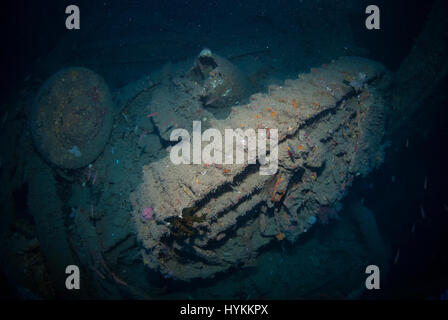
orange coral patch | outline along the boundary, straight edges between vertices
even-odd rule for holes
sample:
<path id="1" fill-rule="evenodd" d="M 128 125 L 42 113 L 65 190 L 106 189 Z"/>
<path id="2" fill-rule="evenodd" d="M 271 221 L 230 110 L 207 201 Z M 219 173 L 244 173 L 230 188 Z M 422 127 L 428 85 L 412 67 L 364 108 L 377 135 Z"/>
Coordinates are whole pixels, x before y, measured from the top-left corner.
<path id="1" fill-rule="evenodd" d="M 283 232 L 281 232 L 276 235 L 276 239 L 279 241 L 283 240 L 284 238 L 285 237 Z"/>
<path id="2" fill-rule="evenodd" d="M 297 99 L 293 99 L 292 101 L 292 105 L 294 108 L 298 108 L 298 104 L 296 100 Z"/>

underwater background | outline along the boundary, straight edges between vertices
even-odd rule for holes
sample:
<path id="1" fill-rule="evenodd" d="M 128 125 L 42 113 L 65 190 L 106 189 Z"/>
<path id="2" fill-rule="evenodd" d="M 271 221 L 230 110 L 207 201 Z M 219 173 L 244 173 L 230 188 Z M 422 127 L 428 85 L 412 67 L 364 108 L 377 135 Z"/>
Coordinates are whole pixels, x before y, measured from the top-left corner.
<path id="1" fill-rule="evenodd" d="M 448 65 L 447 7 L 443 1 L 375 1 L 381 11 L 381 30 L 369 30 L 365 27 L 367 1 L 77 1 L 81 14 L 80 30 L 66 30 L 68 1 L 14 2 L 2 8 L 0 297 L 9 299 L 446 299 L 448 262 L 448 204 L 446 179 L 446 141 L 448 140 L 446 83 Z M 275 201 L 280 181 L 266 181 L 266 197 L 260 204 L 237 214 L 251 216 L 222 231 L 210 222 L 208 227 L 214 235 L 205 253 L 185 237 L 201 237 L 201 217 L 194 221 L 194 210 L 209 200 L 208 195 L 190 202 L 195 188 L 174 185 L 185 177 L 176 173 L 166 180 L 153 178 L 153 172 L 171 173 L 161 170 L 171 146 L 169 132 L 173 114 L 190 122 L 198 112 L 200 119 L 227 121 L 233 105 L 237 109 L 258 103 L 261 105 L 277 92 L 291 91 L 276 100 L 292 110 L 302 110 L 302 100 L 295 98 L 293 90 L 301 91 L 300 83 L 288 84 L 285 79 L 322 81 L 320 84 L 337 102 L 334 105 L 343 109 L 346 100 L 353 99 L 354 111 L 363 103 L 368 105 L 370 96 L 380 105 L 383 123 L 369 128 L 365 142 L 381 149 L 381 156 L 366 150 L 366 161 L 334 190 L 320 174 L 329 170 L 329 159 L 325 166 L 311 165 L 291 175 L 290 185 L 319 182 L 324 186 L 313 190 L 317 194 L 335 194 L 334 203 L 312 203 L 309 212 L 299 206 L 297 221 L 288 221 L 284 229 L 269 231 L 269 225 L 283 228 L 283 222 L 277 222 L 276 212 L 290 211 L 283 198 L 280 204 Z M 83 105 L 98 108 L 98 113 L 85 115 L 86 112 L 65 117 L 76 124 L 60 134 L 57 125 L 41 118 L 40 108 L 65 113 L 66 96 L 74 95 Z M 215 64 L 228 71 L 236 85 L 218 97 L 198 93 L 205 73 L 207 78 Z M 182 220 L 173 218 L 161 220 L 155 204 L 145 204 L 164 183 L 186 199 L 176 199 L 177 193 L 162 192 L 180 206 Z M 223 184 L 225 190 L 218 189 L 215 197 L 224 204 L 230 201 L 225 194 L 236 191 L 244 202 L 244 189 L 238 184 L 225 185 L 233 169 L 211 168 L 199 170 L 204 179 L 216 171 L 209 184 Z M 75 264 L 81 267 L 83 291 L 74 294 L 59 285 L 63 265 Z M 352 61 L 349 78 L 344 78 L 347 90 L 340 98 L 326 71 Z M 365 290 L 365 268 L 380 261 L 382 290 Z M 234 259 L 213 256 L 231 239 L 249 253 L 249 258 Z M 336 125 L 332 127 L 331 117 L 340 111 L 322 111 L 311 130 L 321 131 L 319 124 L 336 137 Z M 292 118 L 270 108 L 266 120 L 292 127 Z M 84 79 L 75 87 L 83 94 L 73 93 L 64 83 L 69 72 Z M 374 76 L 362 69 L 371 63 L 341 57 L 361 57 L 381 64 Z M 283 163 L 300 163 L 302 147 L 284 155 Z M 341 141 L 334 142 L 347 147 L 353 126 L 341 129 Z M 248 87 L 232 101 L 223 99 L 241 83 Z M 173 101 L 186 101 L 180 111 L 167 108 Z M 310 94 L 310 111 L 324 105 Z M 312 150 L 321 143 L 304 139 L 304 146 Z M 249 123 L 249 113 L 239 114 L 242 123 Z M 52 139 L 70 139 L 70 148 Z M 181 269 L 196 262 L 201 269 Z M 268 220 L 256 220 L 261 210 Z M 153 234 L 168 232 L 173 238 Z"/>

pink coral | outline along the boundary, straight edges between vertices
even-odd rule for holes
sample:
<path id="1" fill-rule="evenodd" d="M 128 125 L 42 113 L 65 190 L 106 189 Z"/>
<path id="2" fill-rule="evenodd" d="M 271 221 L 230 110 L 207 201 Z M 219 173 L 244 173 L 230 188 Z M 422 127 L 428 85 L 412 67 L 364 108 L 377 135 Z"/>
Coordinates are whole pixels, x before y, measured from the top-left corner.
<path id="1" fill-rule="evenodd" d="M 150 207 L 148 207 L 144 209 L 142 213 L 142 218 L 146 220 L 148 220 L 152 218 L 154 214 L 153 209 Z"/>

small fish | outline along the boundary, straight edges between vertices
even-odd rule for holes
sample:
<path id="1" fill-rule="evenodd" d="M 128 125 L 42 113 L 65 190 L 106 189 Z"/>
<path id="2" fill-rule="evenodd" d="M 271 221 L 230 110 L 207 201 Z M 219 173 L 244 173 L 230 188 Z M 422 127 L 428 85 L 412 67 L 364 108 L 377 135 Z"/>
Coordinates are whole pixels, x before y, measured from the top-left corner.
<path id="1" fill-rule="evenodd" d="M 420 210 L 422 218 L 425 219 L 426 217 L 425 212 L 422 206 L 420 204 Z"/>
<path id="2" fill-rule="evenodd" d="M 412 226 L 411 231 L 412 234 L 414 234 L 416 225 L 415 222 Z"/>
<path id="3" fill-rule="evenodd" d="M 97 179 L 98 171 L 97 169 L 95 172 L 95 174 L 92 181 L 92 185 L 94 185 Z"/>
<path id="4" fill-rule="evenodd" d="M 104 280 L 105 278 L 105 276 L 99 271 L 98 270 L 96 267 L 92 266 L 91 267 L 91 268 L 100 278 Z"/>
<path id="5" fill-rule="evenodd" d="M 155 112 L 151 113 L 147 115 L 146 114 L 146 118 L 154 117 L 158 115 L 160 112 Z"/>
<path id="6" fill-rule="evenodd" d="M 292 162 L 294 162 L 294 159 L 296 155 L 294 151 L 294 149 L 289 142 L 288 140 L 287 144 L 288 144 L 287 148 L 288 154 L 289 155 Z"/>
<path id="7" fill-rule="evenodd" d="M 427 182 L 428 184 L 427 180 L 427 176 L 425 176 L 424 185 L 424 189 L 426 192 L 427 188 Z"/>
<path id="8" fill-rule="evenodd" d="M 90 208 L 90 213 L 91 219 L 94 219 L 94 210 L 93 203 L 91 203 Z"/>
<path id="9" fill-rule="evenodd" d="M 394 263 L 395 265 L 398 261 L 400 255 L 400 251 L 398 248 L 396 255 L 394 259 Z"/>
<path id="10" fill-rule="evenodd" d="M 409 139 L 406 139 L 406 145 L 405 143 L 406 148 L 409 148 Z"/>
<path id="11" fill-rule="evenodd" d="M 119 278 L 112 272 L 110 272 L 110 274 L 116 283 L 120 284 L 121 285 L 128 286 L 128 284 L 124 281 Z"/>

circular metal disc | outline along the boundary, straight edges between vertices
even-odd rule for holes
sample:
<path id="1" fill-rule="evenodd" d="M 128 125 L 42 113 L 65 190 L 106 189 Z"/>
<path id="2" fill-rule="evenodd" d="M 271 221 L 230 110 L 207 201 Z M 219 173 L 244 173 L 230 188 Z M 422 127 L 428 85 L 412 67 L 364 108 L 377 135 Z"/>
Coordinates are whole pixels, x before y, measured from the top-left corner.
<path id="1" fill-rule="evenodd" d="M 36 147 L 45 159 L 59 167 L 73 169 L 82 167 L 95 160 L 103 150 L 111 132 L 113 119 L 113 104 L 109 88 L 102 77 L 87 68 L 73 67 L 61 70 L 48 79 L 40 89 L 34 101 L 31 112 L 30 125 L 33 138 Z"/>

